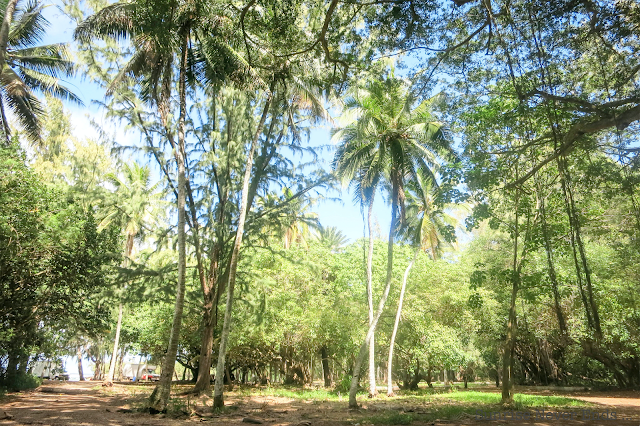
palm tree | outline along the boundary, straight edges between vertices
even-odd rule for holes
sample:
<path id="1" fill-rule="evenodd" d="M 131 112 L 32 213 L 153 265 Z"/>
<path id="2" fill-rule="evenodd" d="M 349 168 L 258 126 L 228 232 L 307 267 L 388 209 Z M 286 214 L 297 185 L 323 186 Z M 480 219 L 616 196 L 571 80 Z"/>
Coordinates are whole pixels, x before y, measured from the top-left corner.
<path id="1" fill-rule="evenodd" d="M 393 396 L 392 368 L 395 340 L 401 316 L 404 297 L 409 274 L 419 252 L 429 250 L 435 262 L 438 258 L 444 245 L 450 244 L 455 236 L 455 228 L 458 224 L 456 219 L 445 212 L 443 208 L 436 203 L 441 194 L 437 182 L 433 181 L 431 175 L 426 176 L 422 173 L 417 173 L 416 179 L 407 183 L 406 199 L 407 203 L 407 226 L 403 229 L 406 239 L 416 248 L 414 256 L 404 273 L 394 325 L 390 340 L 387 381 L 387 396 Z"/>
<path id="2" fill-rule="evenodd" d="M 366 185 L 373 181 L 373 176 L 384 178 L 390 187 L 392 209 L 388 248 L 386 285 L 377 310 L 361 348 L 355 365 L 351 384 L 349 402 L 350 407 L 357 407 L 356 395 L 362 362 L 366 354 L 366 349 L 375 331 L 376 326 L 386 302 L 392 281 L 393 251 L 394 236 L 400 223 L 405 223 L 404 194 L 405 182 L 415 178 L 419 172 L 435 177 L 433 170 L 442 159 L 455 156 L 449 141 L 446 127 L 432 117 L 431 110 L 432 100 L 424 101 L 414 108 L 417 100 L 404 81 L 391 75 L 384 79 L 371 81 L 356 89 L 353 97 L 347 100 L 346 105 L 354 114 L 356 120 L 338 132 L 344 143 L 334 162 L 336 170 L 342 169 L 346 171 L 342 176 L 350 180 L 359 177 L 359 181 Z"/>
<path id="3" fill-rule="evenodd" d="M 287 206 L 286 210 L 288 214 L 284 220 L 286 224 L 286 228 L 284 232 L 283 239 L 284 248 L 289 249 L 293 243 L 301 244 L 306 247 L 311 230 L 319 228 L 319 224 L 317 214 L 309 211 L 313 204 L 313 200 L 307 197 L 299 198 L 293 201 Z M 295 193 L 289 188 L 284 188 L 283 193 L 285 200 L 293 197 Z"/>
<path id="4" fill-rule="evenodd" d="M 124 165 L 122 178 L 113 173 L 108 175 L 107 179 L 115 188 L 114 199 L 107 207 L 107 213 L 100 223 L 99 228 L 103 229 L 113 223 L 119 224 L 124 230 L 125 235 L 124 260 L 123 267 L 127 267 L 132 254 L 135 238 L 142 238 L 144 229 L 152 222 L 155 215 L 153 211 L 160 199 L 161 194 L 156 191 L 158 183 L 151 185 L 149 168 L 134 163 Z M 108 376 L 105 381 L 106 386 L 112 385 L 115 370 L 123 312 L 123 304 L 121 300 L 119 307 L 115 338 Z"/>
<path id="5" fill-rule="evenodd" d="M 333 164 L 334 169 L 339 178 L 354 187 L 354 200 L 360 204 L 362 211 L 367 207 L 368 248 L 366 269 L 367 277 L 366 289 L 368 304 L 369 326 L 373 323 L 374 316 L 372 264 L 373 260 L 373 248 L 374 236 L 372 224 L 374 198 L 379 184 L 384 174 L 384 163 L 377 161 L 372 163 L 362 160 L 368 157 L 381 158 L 374 156 L 372 152 L 362 152 L 357 149 L 359 145 L 358 139 L 361 135 L 354 122 L 334 133 L 334 137 L 342 138 L 342 144 L 338 147 Z M 375 372 L 375 336 L 373 333 L 369 342 L 369 397 L 377 395 Z M 358 102 L 353 98 L 348 98 L 346 107 L 350 109 L 358 109 Z"/>
<path id="6" fill-rule="evenodd" d="M 38 146 L 42 143 L 41 135 L 42 119 L 45 109 L 34 94 L 35 91 L 58 98 L 82 104 L 78 97 L 60 83 L 59 78 L 72 76 L 75 72 L 75 66 L 71 61 L 65 44 L 54 44 L 38 46 L 49 23 L 41 14 L 45 6 L 35 1 L 30 1 L 21 8 L 18 0 L 10 0 L 6 6 L 0 32 L 0 106 L 1 130 L 5 135 L 8 144 L 11 133 L 6 114 L 8 108 L 14 115 L 31 142 Z"/>
<path id="7" fill-rule="evenodd" d="M 178 218 L 178 280 L 176 288 L 176 300 L 172 327 L 167 351 L 162 370 L 161 380 L 151 395 L 149 403 L 151 411 L 164 412 L 169 398 L 177 351 L 184 301 L 186 273 L 186 251 L 185 214 L 186 186 L 185 163 L 185 127 L 186 105 L 187 63 L 192 22 L 183 2 L 167 1 L 156 2 L 152 5 L 145 2 L 118 2 L 108 6 L 88 18 L 77 27 L 74 34 L 76 39 L 87 42 L 96 37 L 118 39 L 131 38 L 136 49 L 131 59 L 114 79 L 109 89 L 110 93 L 130 75 L 140 80 L 142 98 L 158 108 L 163 124 L 167 125 L 174 66 L 179 68 L 178 84 L 179 90 L 178 144 L 173 146 L 178 170 L 178 192 L 177 196 Z"/>
<path id="8" fill-rule="evenodd" d="M 342 249 L 349 241 L 347 237 L 339 230 L 335 227 L 319 227 L 317 238 L 319 242 L 328 248 L 333 252 L 336 252 Z"/>

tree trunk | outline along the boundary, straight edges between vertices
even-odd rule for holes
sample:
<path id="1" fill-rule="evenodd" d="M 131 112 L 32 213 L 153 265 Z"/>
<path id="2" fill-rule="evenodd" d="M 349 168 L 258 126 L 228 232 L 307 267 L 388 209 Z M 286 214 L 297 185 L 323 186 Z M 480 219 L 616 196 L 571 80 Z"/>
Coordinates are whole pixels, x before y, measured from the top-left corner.
<path id="1" fill-rule="evenodd" d="M 553 250 L 551 244 L 548 226 L 546 220 L 546 213 L 544 201 L 544 197 L 540 193 L 540 217 L 548 268 L 548 274 L 552 288 L 554 300 L 554 306 L 560 331 L 564 335 L 567 331 L 566 323 L 564 317 L 560 304 L 560 297 L 558 289 L 558 284 L 557 277 L 553 261 Z"/>
<path id="2" fill-rule="evenodd" d="M 84 374 L 83 376 L 82 356 L 82 348 L 83 347 L 79 346 L 76 349 L 77 361 L 77 365 L 79 377 L 79 381 L 85 381 Z"/>
<path id="3" fill-rule="evenodd" d="M 123 312 L 123 306 L 120 302 L 119 308 L 114 345 L 111 358 L 110 363 L 108 375 L 105 381 L 105 385 L 111 386 L 112 384 L 116 366 L 118 348 L 121 328 Z"/>
<path id="4" fill-rule="evenodd" d="M 519 207 L 520 193 L 516 188 L 515 203 L 515 216 L 514 239 L 513 261 L 512 272 L 512 288 L 505 346 L 503 357 L 502 400 L 502 404 L 511 404 L 513 400 L 511 393 L 512 385 L 512 369 L 515 344 L 516 320 L 516 304 L 519 280 L 520 269 L 518 263 L 518 255 L 519 223 L 520 211 Z M 516 178 L 517 176 L 517 168 L 516 170 Z"/>
<path id="5" fill-rule="evenodd" d="M 152 393 L 149 400 L 150 412 L 165 412 L 170 394 L 178 347 L 178 342 L 180 333 L 184 303 L 186 275 L 186 236 L 185 232 L 186 218 L 185 204 L 186 198 L 185 153 L 185 129 L 186 107 L 186 75 L 188 39 L 188 30 L 182 41 L 182 45 L 179 84 L 180 110 L 178 126 L 178 147 L 176 152 L 178 172 L 178 278 L 176 290 L 176 299 L 172 327 L 166 356 L 163 365 L 160 381 Z"/>
<path id="6" fill-rule="evenodd" d="M 227 298 L 225 308 L 223 327 L 221 335 L 216 372 L 216 377 L 214 391 L 214 408 L 220 408 L 224 407 L 223 392 L 225 362 L 228 338 L 230 331 L 232 310 L 237 267 L 239 258 L 239 253 L 243 236 L 246 216 L 248 208 L 248 193 L 250 180 L 253 164 L 253 157 L 258 144 L 258 141 L 268 114 L 272 100 L 274 85 L 272 84 L 264 107 L 262 116 L 255 133 L 246 161 L 239 214 L 238 225 L 231 258 L 229 269 L 227 289 Z"/>
<path id="7" fill-rule="evenodd" d="M 572 194 L 568 177 L 566 161 L 558 157 L 556 161 L 560 175 L 560 179 L 564 197 L 566 212 L 569 220 L 570 230 L 570 239 L 573 257 L 576 270 L 576 275 L 578 287 L 585 311 L 589 328 L 594 329 L 594 324 L 591 308 L 586 295 L 584 291 L 582 277 L 582 268 L 578 259 L 576 239 L 576 221 L 574 217 L 574 212 L 572 200 Z"/>
<path id="8" fill-rule="evenodd" d="M 6 55 L 8 47 L 10 28 L 12 21 L 13 15 L 17 6 L 18 0 L 8 0 L 4 13 L 4 17 L 0 31 L 0 67 L 4 67 L 6 59 Z"/>
<path id="9" fill-rule="evenodd" d="M 397 218 L 396 211 L 398 207 L 398 185 L 394 181 L 392 192 L 392 217 L 389 234 L 387 270 L 386 285 L 382 296 L 379 303 L 377 311 L 367 333 L 364 341 L 360 348 L 360 350 L 354 366 L 349 395 L 349 408 L 357 408 L 357 401 L 356 396 L 360 378 L 360 371 L 365 357 L 367 353 L 367 347 L 374 333 L 379 319 L 385 306 L 392 282 L 393 256 L 393 250 L 394 234 L 397 223 Z"/>
<path id="10" fill-rule="evenodd" d="M 502 375 L 502 402 L 510 404 L 513 400 L 512 399 L 511 390 L 513 385 L 512 374 L 512 368 L 515 345 L 516 321 L 516 304 L 519 280 L 518 271 L 514 271 L 514 276 L 512 279 L 512 289 L 507 330 L 507 334 L 503 358 Z"/>
<path id="11" fill-rule="evenodd" d="M 600 320 L 597 306 L 594 297 L 591 276 L 591 272 L 589 267 L 583 242 L 582 242 L 580 221 L 577 215 L 577 211 L 574 200 L 571 182 L 571 177 L 566 164 L 566 159 L 562 158 L 564 178 L 566 180 L 567 192 L 569 198 L 570 206 L 569 206 L 571 213 L 570 218 L 573 222 L 573 226 L 575 234 L 575 241 L 577 244 L 584 273 L 587 286 L 588 298 L 589 304 L 593 318 L 594 327 L 598 336 L 602 335 Z"/>
<path id="12" fill-rule="evenodd" d="M 374 193 L 372 193 L 368 209 L 368 224 L 369 240 L 367 260 L 367 291 L 369 314 L 369 327 L 372 324 L 374 315 L 372 282 L 372 268 L 373 246 L 372 218 L 373 204 L 375 192 L 375 187 L 374 189 Z M 377 395 L 375 371 L 375 332 L 371 337 L 369 344 L 369 398 Z"/>
<path id="13" fill-rule="evenodd" d="M 198 394 L 206 392 L 210 389 L 210 374 L 213 345 L 213 336 L 215 324 L 214 293 L 212 286 L 205 295 L 205 306 L 203 316 L 204 327 L 203 330 L 198 373 L 197 380 L 193 392 Z"/>
<path id="14" fill-rule="evenodd" d="M 4 18 L 0 30 L 0 72 L 4 69 L 6 61 L 6 57 L 8 46 L 10 28 L 18 0 L 9 0 L 4 11 Z M 10 146 L 10 131 L 5 112 L 4 103 L 0 101 L 0 116 L 2 120 L 2 127 L 0 130 L 4 133 L 6 146 Z"/>
<path id="15" fill-rule="evenodd" d="M 390 342 L 388 362 L 387 385 L 387 396 L 393 396 L 392 365 L 394 346 L 402 310 L 403 300 L 405 292 L 407 280 L 411 269 L 417 257 L 418 252 L 417 249 L 412 260 L 406 269 L 403 277 L 403 281 L 400 294 L 398 306 L 391 338 Z"/>
<path id="16" fill-rule="evenodd" d="M 7 368 L 5 374 L 5 378 L 6 384 L 8 388 L 13 389 L 16 383 L 17 379 L 18 372 L 19 354 L 14 350 L 9 352 Z"/>
<path id="17" fill-rule="evenodd" d="M 322 360 L 322 365 L 324 382 L 324 386 L 326 387 L 330 387 L 332 383 L 331 382 L 331 377 L 329 363 L 326 346 L 322 346 L 320 352 Z"/>

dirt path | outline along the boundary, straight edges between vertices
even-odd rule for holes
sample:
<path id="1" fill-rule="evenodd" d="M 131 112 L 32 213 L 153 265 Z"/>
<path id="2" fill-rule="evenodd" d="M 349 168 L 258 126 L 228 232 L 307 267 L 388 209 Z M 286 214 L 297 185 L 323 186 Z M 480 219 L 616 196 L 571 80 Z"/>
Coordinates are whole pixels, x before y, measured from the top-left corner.
<path id="1" fill-rule="evenodd" d="M 465 415 L 453 420 L 427 420 L 430 407 L 426 405 L 407 406 L 390 399 L 364 400 L 362 409 L 357 411 L 348 410 L 345 402 L 295 400 L 281 397 L 266 397 L 230 394 L 227 400 L 228 408 L 223 415 L 211 416 L 211 399 L 203 398 L 196 399 L 184 398 L 178 400 L 179 406 L 172 411 L 186 414 L 177 416 L 151 415 L 134 411 L 136 406 L 141 403 L 150 392 L 153 386 L 117 384 L 107 391 L 95 382 L 48 382 L 35 391 L 12 394 L 0 400 L 0 425 L 14 426 L 21 425 L 43 425 L 68 426 L 91 425 L 109 426 L 206 424 L 215 425 L 247 425 L 246 419 L 250 418 L 271 426 L 306 426 L 357 425 L 362 426 L 378 423 L 394 424 L 389 421 L 389 412 L 404 415 L 411 414 L 415 420 L 410 424 L 418 426 L 435 425 L 443 426 L 478 425 L 492 426 L 514 424 L 521 424 L 541 426 L 562 425 L 574 426 L 605 425 L 640 426 L 640 392 L 595 393 L 591 392 L 562 394 L 595 404 L 591 410 L 575 410 L 570 418 L 570 413 L 531 410 L 529 419 L 511 418 L 509 413 L 487 413 L 486 419 L 478 419 L 472 415 Z M 609 419 L 601 417 L 608 412 Z M 381 420 L 375 416 L 388 416 Z M 611 415 L 615 411 L 615 420 Z"/>

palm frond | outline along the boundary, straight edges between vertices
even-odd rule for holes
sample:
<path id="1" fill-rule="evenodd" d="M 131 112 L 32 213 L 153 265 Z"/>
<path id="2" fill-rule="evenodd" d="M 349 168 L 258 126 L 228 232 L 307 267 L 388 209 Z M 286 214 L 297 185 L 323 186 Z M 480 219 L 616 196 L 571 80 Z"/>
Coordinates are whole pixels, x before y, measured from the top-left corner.
<path id="1" fill-rule="evenodd" d="M 40 42 L 44 36 L 46 28 L 49 24 L 48 20 L 41 13 L 45 6 L 35 1 L 29 1 L 25 8 L 17 9 L 10 30 L 8 40 L 8 44 L 12 49 L 28 47 Z"/>
<path id="2" fill-rule="evenodd" d="M 0 75 L 0 80 L 6 101 L 6 105 L 12 110 L 24 131 L 32 142 L 37 144 L 41 144 L 41 124 L 40 117 L 44 112 L 41 103 L 32 94 L 29 88 L 16 72 L 6 66 Z"/>
<path id="3" fill-rule="evenodd" d="M 24 83 L 31 88 L 39 91 L 44 94 L 72 102 L 79 105 L 84 105 L 81 99 L 70 90 L 64 86 L 60 84 L 60 80 L 47 74 L 46 74 L 33 70 L 23 68 L 19 70 Z"/>
<path id="4" fill-rule="evenodd" d="M 138 32 L 139 26 L 134 20 L 137 5 L 134 3 L 128 3 L 120 2 L 108 6 L 95 13 L 79 24 L 74 32 L 74 39 L 85 43 L 91 41 L 94 37 L 107 38 L 112 38 L 118 40 L 123 40 Z"/>
<path id="5" fill-rule="evenodd" d="M 11 66 L 18 67 L 25 67 L 57 77 L 66 76 L 72 76 L 75 74 L 76 66 L 70 59 L 66 44 L 51 44 L 53 45 L 39 46 L 8 52 L 7 61 Z"/>

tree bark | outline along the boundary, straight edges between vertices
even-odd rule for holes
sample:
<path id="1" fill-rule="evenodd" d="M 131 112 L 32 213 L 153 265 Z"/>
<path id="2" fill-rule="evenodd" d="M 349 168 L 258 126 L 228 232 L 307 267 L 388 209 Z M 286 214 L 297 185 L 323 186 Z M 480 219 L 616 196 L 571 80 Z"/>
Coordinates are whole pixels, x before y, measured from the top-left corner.
<path id="1" fill-rule="evenodd" d="M 123 306 L 120 302 L 119 307 L 118 318 L 116 328 L 116 332 L 112 354 L 110 361 L 109 371 L 105 383 L 106 385 L 111 386 L 112 384 L 116 366 L 116 361 L 118 348 L 121 329 L 122 320 L 123 312 Z"/>
<path id="2" fill-rule="evenodd" d="M 18 0 L 9 0 L 7 3 L 4 14 L 4 18 L 2 24 L 0 28 L 0 67 L 4 67 L 6 59 L 6 53 L 8 48 L 9 34 L 13 16 L 18 2 Z"/>
<path id="3" fill-rule="evenodd" d="M 387 396 L 393 396 L 392 365 L 394 346 L 402 310 L 403 300 L 405 292 L 407 280 L 411 269 L 417 257 L 418 252 L 417 249 L 412 260 L 406 269 L 403 277 L 403 281 L 400 294 L 399 301 L 390 343 L 388 362 L 387 387 Z"/>
<path id="4" fill-rule="evenodd" d="M 76 350 L 77 360 L 77 365 L 79 377 L 79 381 L 85 381 L 84 374 L 83 375 L 82 356 L 82 346 L 77 346 Z"/>
<path id="5" fill-rule="evenodd" d="M 595 330 L 597 336 L 601 336 L 602 334 L 598 310 L 593 295 L 593 289 L 591 280 L 591 276 L 581 236 L 581 229 L 579 220 L 577 216 L 575 203 L 571 186 L 571 179 L 565 157 L 559 158 L 557 160 L 565 200 L 565 204 L 570 224 L 572 248 L 578 283 L 589 326 Z M 582 283 L 582 275 L 581 270 L 584 272 L 587 289 L 587 295 L 585 295 Z M 581 257 L 578 261 L 577 251 Z"/>
<path id="6" fill-rule="evenodd" d="M 332 383 L 331 382 L 331 376 L 328 357 L 327 350 L 326 346 L 322 346 L 320 350 L 320 352 L 322 360 L 322 365 L 324 382 L 324 386 L 326 387 L 330 387 Z"/>
<path id="7" fill-rule="evenodd" d="M 185 31 L 182 43 L 179 83 L 180 110 L 178 126 L 178 147 L 176 152 L 178 172 L 178 278 L 176 290 L 176 299 L 172 327 L 165 359 L 163 365 L 160 381 L 150 396 L 149 403 L 150 412 L 165 412 L 170 394 L 178 347 L 184 303 L 186 276 L 186 235 L 185 231 L 186 219 L 185 203 L 186 199 L 185 150 L 186 89 L 186 77 L 188 38 L 188 31 Z"/>
<path id="8" fill-rule="evenodd" d="M 502 404 L 511 404 L 513 400 L 511 393 L 512 385 L 512 368 L 515 345 L 516 321 L 516 306 L 520 269 L 518 263 L 519 217 L 520 213 L 519 204 L 520 194 L 519 189 L 516 189 L 515 204 L 514 250 L 513 251 L 512 282 L 512 288 L 505 346 L 503 357 L 502 400 Z"/>
<path id="9" fill-rule="evenodd" d="M 235 282 L 240 249 L 242 242 L 247 211 L 248 203 L 248 193 L 250 180 L 253 164 L 253 159 L 264 124 L 269 111 L 272 99 L 274 85 L 272 84 L 265 103 L 262 116 L 255 133 L 246 161 L 239 214 L 238 225 L 232 253 L 228 276 L 227 293 L 223 326 L 220 341 L 220 347 L 218 355 L 214 393 L 214 408 L 220 408 L 224 407 L 223 391 L 225 364 L 227 345 L 230 331 Z"/>
<path id="10" fill-rule="evenodd" d="M 394 182 L 392 193 L 392 217 L 389 234 L 387 270 L 386 285 L 375 315 L 373 321 L 369 327 L 367 334 L 363 343 L 360 348 L 360 350 L 354 366 L 349 395 L 349 408 L 357 408 L 357 400 L 356 396 L 360 378 L 360 371 L 365 357 L 367 353 L 367 347 L 374 333 L 379 319 L 386 304 L 392 281 L 393 257 L 393 252 L 394 234 L 397 223 L 398 195 L 398 184 Z"/>
<path id="11" fill-rule="evenodd" d="M 368 222 L 369 242 L 367 260 L 367 291 L 369 314 L 369 327 L 372 324 L 374 315 L 372 280 L 372 268 L 373 246 L 372 215 L 375 190 L 374 188 L 374 193 L 372 193 L 368 208 Z M 376 386 L 375 367 L 375 332 L 371 337 L 369 344 L 369 397 L 373 397 L 378 394 Z"/>

